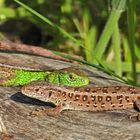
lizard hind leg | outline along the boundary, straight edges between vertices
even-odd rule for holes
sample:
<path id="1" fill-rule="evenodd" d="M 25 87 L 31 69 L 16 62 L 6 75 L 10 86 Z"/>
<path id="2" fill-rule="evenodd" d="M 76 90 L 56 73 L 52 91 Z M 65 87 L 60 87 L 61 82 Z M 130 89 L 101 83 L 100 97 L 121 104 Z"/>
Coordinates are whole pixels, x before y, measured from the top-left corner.
<path id="1" fill-rule="evenodd" d="M 134 102 L 134 109 L 137 111 L 139 111 L 135 114 L 130 116 L 130 118 L 131 120 L 136 119 L 138 121 L 140 121 L 140 100 L 138 100 Z"/>

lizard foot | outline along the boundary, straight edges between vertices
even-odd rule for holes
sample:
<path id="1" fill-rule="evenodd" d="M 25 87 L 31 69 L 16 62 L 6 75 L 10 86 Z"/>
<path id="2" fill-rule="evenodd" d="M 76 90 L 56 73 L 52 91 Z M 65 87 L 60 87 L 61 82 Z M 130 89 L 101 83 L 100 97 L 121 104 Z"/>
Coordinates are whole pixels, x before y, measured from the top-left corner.
<path id="1" fill-rule="evenodd" d="M 128 119 L 136 121 L 140 121 L 140 113 L 137 113 L 128 117 L 130 118 Z"/>
<path id="2" fill-rule="evenodd" d="M 44 116 L 45 114 L 45 108 L 42 108 L 38 109 L 33 110 L 35 111 L 30 112 L 30 116 Z"/>

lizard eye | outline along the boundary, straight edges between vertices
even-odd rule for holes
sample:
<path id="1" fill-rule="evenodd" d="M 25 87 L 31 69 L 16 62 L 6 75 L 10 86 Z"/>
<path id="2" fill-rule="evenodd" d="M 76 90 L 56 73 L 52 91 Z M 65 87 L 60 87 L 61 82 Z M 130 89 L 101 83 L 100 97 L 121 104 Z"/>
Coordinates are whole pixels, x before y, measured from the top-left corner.
<path id="1" fill-rule="evenodd" d="M 74 78 L 72 74 L 69 74 L 69 78 L 72 79 Z"/>
<path id="2" fill-rule="evenodd" d="M 35 91 L 38 92 L 39 90 L 39 88 L 36 88 Z"/>
<path id="3" fill-rule="evenodd" d="M 52 91 L 49 91 L 49 99 L 51 97 L 52 93 Z"/>

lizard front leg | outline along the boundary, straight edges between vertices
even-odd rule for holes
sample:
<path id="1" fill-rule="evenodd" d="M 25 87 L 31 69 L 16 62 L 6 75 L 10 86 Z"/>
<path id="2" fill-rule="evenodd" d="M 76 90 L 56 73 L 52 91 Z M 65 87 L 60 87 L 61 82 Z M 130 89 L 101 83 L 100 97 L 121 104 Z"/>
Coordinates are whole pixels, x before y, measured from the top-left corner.
<path id="1" fill-rule="evenodd" d="M 61 105 L 57 105 L 55 108 L 51 108 L 47 109 L 43 108 L 38 110 L 36 110 L 32 112 L 31 111 L 31 115 L 36 116 L 42 116 L 46 114 L 50 116 L 56 116 L 60 114 L 60 113 L 63 109 L 63 105 L 59 104 Z"/>

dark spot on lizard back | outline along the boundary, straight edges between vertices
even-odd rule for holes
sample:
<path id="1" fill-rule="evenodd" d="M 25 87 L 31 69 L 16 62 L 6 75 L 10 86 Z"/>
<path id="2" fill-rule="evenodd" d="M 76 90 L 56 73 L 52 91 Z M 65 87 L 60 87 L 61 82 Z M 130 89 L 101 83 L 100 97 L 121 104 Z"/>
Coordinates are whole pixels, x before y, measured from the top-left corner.
<path id="1" fill-rule="evenodd" d="M 62 93 L 63 96 L 66 96 L 66 92 L 64 90 Z"/>
<path id="2" fill-rule="evenodd" d="M 99 102 L 102 102 L 103 98 L 102 96 L 99 96 L 97 97 Z"/>
<path id="3" fill-rule="evenodd" d="M 66 106 L 66 104 L 64 103 L 62 103 L 62 106 Z"/>
<path id="4" fill-rule="evenodd" d="M 86 102 L 89 104 L 90 104 L 90 101 Z"/>
<path id="5" fill-rule="evenodd" d="M 95 101 L 96 97 L 96 96 L 91 95 L 90 97 L 93 102 Z"/>
<path id="6" fill-rule="evenodd" d="M 112 101 L 111 103 L 111 107 L 114 108 L 115 106 L 115 105 Z"/>
<path id="7" fill-rule="evenodd" d="M 118 95 L 117 98 L 118 100 L 122 100 L 123 96 L 124 95 Z"/>
<path id="8" fill-rule="evenodd" d="M 112 97 L 111 99 L 111 96 L 106 96 L 106 100 L 107 102 L 111 101 Z"/>
<path id="9" fill-rule="evenodd" d="M 76 101 L 80 99 L 80 95 L 75 95 L 75 97 L 74 101 Z"/>
<path id="10" fill-rule="evenodd" d="M 108 87 L 103 87 L 102 92 L 104 93 L 108 93 Z"/>
<path id="11" fill-rule="evenodd" d="M 128 103 L 130 101 L 129 96 L 125 96 L 125 99 Z"/>
<path id="12" fill-rule="evenodd" d="M 57 90 L 57 92 L 61 93 L 62 91 L 61 90 Z"/>
<path id="13" fill-rule="evenodd" d="M 72 98 L 74 94 L 72 93 L 68 93 L 68 97 Z"/>
<path id="14" fill-rule="evenodd" d="M 105 103 L 101 103 L 101 108 L 105 108 Z"/>
<path id="15" fill-rule="evenodd" d="M 123 107 L 123 104 L 120 104 L 117 106 L 122 107 Z"/>
<path id="16" fill-rule="evenodd" d="M 80 91 L 80 88 L 79 87 L 75 87 L 74 90 L 75 91 Z"/>
<path id="17" fill-rule="evenodd" d="M 98 92 L 94 89 L 90 92 L 95 93 L 96 93 Z"/>
<path id="18" fill-rule="evenodd" d="M 130 91 L 134 91 L 136 89 L 133 87 L 128 87 L 127 90 Z"/>
<path id="19" fill-rule="evenodd" d="M 83 90 L 85 90 L 85 92 L 90 92 L 90 87 L 87 87 Z"/>
<path id="20" fill-rule="evenodd" d="M 93 107 L 96 108 L 97 107 L 97 103 L 93 104 Z"/>
<path id="21" fill-rule="evenodd" d="M 87 101 L 88 96 L 87 95 L 83 95 L 82 98 L 83 101 Z"/>
<path id="22" fill-rule="evenodd" d="M 112 94 L 116 94 L 118 92 L 113 91 Z"/>
<path id="23" fill-rule="evenodd" d="M 137 92 L 135 91 L 133 91 L 129 93 L 133 94 L 137 94 Z"/>
<path id="24" fill-rule="evenodd" d="M 78 106 L 83 106 L 83 104 L 82 103 L 78 103 Z"/>

